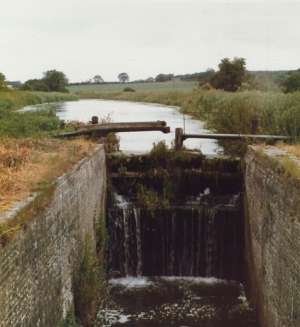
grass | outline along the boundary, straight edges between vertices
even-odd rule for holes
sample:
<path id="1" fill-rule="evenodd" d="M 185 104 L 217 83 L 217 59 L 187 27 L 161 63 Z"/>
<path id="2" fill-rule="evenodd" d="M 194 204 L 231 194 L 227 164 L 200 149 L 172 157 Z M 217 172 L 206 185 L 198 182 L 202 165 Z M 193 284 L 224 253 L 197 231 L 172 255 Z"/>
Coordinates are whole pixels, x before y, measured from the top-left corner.
<path id="1" fill-rule="evenodd" d="M 147 93 L 156 92 L 162 93 L 166 92 L 175 91 L 188 92 L 194 89 L 198 84 L 197 82 L 193 81 L 182 81 L 176 80 L 174 81 L 163 82 L 141 83 L 128 83 L 124 84 L 120 83 L 91 84 L 81 85 L 73 85 L 68 87 L 69 91 L 73 93 L 103 93 L 122 92 L 126 86 L 131 88 L 138 92 L 143 92 Z"/>
<path id="2" fill-rule="evenodd" d="M 270 163 L 273 170 L 281 174 L 285 177 L 289 177 L 296 180 L 300 181 L 300 145 L 296 144 L 290 145 L 292 144 L 277 143 L 276 147 L 284 151 L 278 156 L 273 156 L 266 153 L 266 148 L 269 148 L 265 144 L 258 147 L 256 147 L 256 152 L 269 163 Z"/>
<path id="3" fill-rule="evenodd" d="M 73 100 L 79 99 L 76 96 L 68 94 L 58 93 L 15 91 L 0 91 L 0 137 L 13 137 L 17 138 L 32 137 L 39 137 L 48 135 L 57 130 L 60 126 L 60 122 L 54 111 L 49 111 L 23 112 L 21 113 L 16 111 L 16 110 L 28 105 L 33 105 L 46 102 L 51 102 Z"/>
<path id="4" fill-rule="evenodd" d="M 278 147 L 283 150 L 286 151 L 287 155 L 282 158 L 281 158 L 280 162 L 284 169 L 285 173 L 289 176 L 294 178 L 298 180 L 300 180 L 300 145 L 298 144 L 295 145 L 279 144 Z"/>
<path id="5" fill-rule="evenodd" d="M 25 106 L 39 104 L 48 102 L 71 101 L 76 100 L 79 98 L 73 94 L 53 92 L 40 92 L 18 91 L 8 90 L 6 91 L 0 91 L 0 109 L 13 110 L 19 109 Z"/>
<path id="6" fill-rule="evenodd" d="M 284 169 L 284 171 L 286 175 L 298 180 L 300 180 L 300 165 L 298 161 L 297 163 L 294 159 L 287 156 L 281 159 L 280 162 Z"/>
<path id="7" fill-rule="evenodd" d="M 4 109 L 0 109 L 0 137 L 9 137 L 18 138 L 35 137 L 48 136 L 55 132 L 60 128 L 61 124 L 59 119 L 56 115 L 54 111 L 21 112 L 23 113 Z"/>
<path id="8" fill-rule="evenodd" d="M 291 136 L 296 142 L 300 136 L 300 92 L 289 94 L 275 92 L 247 91 L 232 93 L 214 90 L 209 91 L 197 89 L 189 92 L 149 92 L 145 93 L 141 92 L 89 93 L 91 94 L 80 93 L 80 97 L 122 100 L 156 103 L 175 106 L 179 106 L 181 111 L 205 122 L 207 128 L 216 133 L 235 133 L 252 134 L 253 120 L 259 123 L 255 134 L 263 134 L 286 135 Z M 221 143 L 230 150 L 236 150 L 233 142 Z M 241 148 L 239 144 L 236 148 Z"/>
<path id="9" fill-rule="evenodd" d="M 210 91 L 195 90 L 187 93 L 179 92 L 155 93 L 143 93 L 139 92 L 131 93 L 110 93 L 86 94 L 82 93 L 80 97 L 89 97 L 109 99 L 150 102 L 159 103 L 169 105 L 180 106 L 182 112 L 189 114 L 196 118 L 206 121 L 208 127 L 217 132 L 224 133 L 251 133 L 252 124 L 252 120 L 257 119 L 259 122 L 258 133 L 281 134 L 297 137 L 300 135 L 300 92 L 291 94 L 269 92 L 249 91 L 232 93 L 214 90 Z"/>
<path id="10" fill-rule="evenodd" d="M 34 192 L 38 192 L 39 196 L 15 218 L 7 222 L 3 222 L 0 226 L 0 244 L 4 244 L 15 235 L 15 232 L 23 227 L 40 209 L 44 208 L 46 203 L 51 199 L 51 194 L 54 188 L 54 180 L 73 167 L 79 160 L 87 155 L 95 145 L 93 143 L 83 140 L 77 140 L 65 142 L 49 139 L 25 139 L 19 140 L 8 138 L 6 139 L 1 139 L 0 152 L 0 213 L 12 208 L 13 204 L 26 198 Z"/>

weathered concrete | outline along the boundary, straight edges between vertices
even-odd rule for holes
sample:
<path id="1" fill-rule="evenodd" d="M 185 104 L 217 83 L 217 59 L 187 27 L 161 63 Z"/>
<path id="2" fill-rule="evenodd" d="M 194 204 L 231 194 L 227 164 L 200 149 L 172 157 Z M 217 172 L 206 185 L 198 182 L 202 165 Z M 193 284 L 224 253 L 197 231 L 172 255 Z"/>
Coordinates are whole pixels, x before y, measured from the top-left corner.
<path id="1" fill-rule="evenodd" d="M 72 279 L 76 271 L 84 239 L 88 234 L 95 241 L 95 227 L 97 220 L 104 217 L 106 189 L 106 177 L 105 154 L 103 147 L 99 146 L 91 156 L 82 160 L 71 172 L 59 178 L 53 195 L 47 207 L 37 216 L 32 218 L 25 230 L 19 232 L 17 237 L 0 250 L 0 327 L 7 327 L 51 327 L 58 326 L 60 322 L 73 307 Z"/>
<path id="2" fill-rule="evenodd" d="M 245 179 L 246 193 L 246 203 L 248 207 L 248 215 L 246 223 L 247 245 L 246 251 L 249 267 L 249 274 L 253 298 L 257 307 L 262 327 L 300 327 L 300 200 L 300 181 L 288 175 L 280 162 L 281 157 L 286 157 L 287 153 L 273 147 L 264 148 L 258 147 L 250 147 L 246 157 Z M 290 158 L 294 163 L 298 164 L 297 160 Z"/>

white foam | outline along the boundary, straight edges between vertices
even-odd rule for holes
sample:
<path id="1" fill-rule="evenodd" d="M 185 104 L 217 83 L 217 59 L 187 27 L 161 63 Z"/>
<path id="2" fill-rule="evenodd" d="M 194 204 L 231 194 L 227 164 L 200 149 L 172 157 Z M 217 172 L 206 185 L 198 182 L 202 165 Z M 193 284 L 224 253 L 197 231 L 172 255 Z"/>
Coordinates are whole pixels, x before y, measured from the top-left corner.
<path id="1" fill-rule="evenodd" d="M 122 278 L 118 278 L 110 279 L 109 282 L 110 284 L 115 285 L 121 285 L 130 288 L 134 288 L 147 287 L 153 284 L 147 277 L 126 277 Z"/>
<path id="2" fill-rule="evenodd" d="M 128 208 L 130 204 L 125 198 L 125 197 L 117 193 L 114 193 L 114 198 L 118 207 L 122 209 L 126 209 Z"/>
<path id="3" fill-rule="evenodd" d="M 172 276 L 164 276 L 160 277 L 162 280 L 171 281 L 176 281 L 180 282 L 181 281 L 186 282 L 197 283 L 213 285 L 220 284 L 228 284 L 230 281 L 213 277 L 190 277 Z"/>

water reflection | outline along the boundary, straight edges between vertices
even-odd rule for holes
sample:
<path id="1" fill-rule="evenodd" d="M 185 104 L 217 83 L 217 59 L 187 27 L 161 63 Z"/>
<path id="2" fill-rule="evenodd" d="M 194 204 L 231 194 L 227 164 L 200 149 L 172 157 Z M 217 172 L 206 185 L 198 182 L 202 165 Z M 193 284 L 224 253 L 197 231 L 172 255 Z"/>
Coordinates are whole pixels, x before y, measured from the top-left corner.
<path id="1" fill-rule="evenodd" d="M 148 104 L 122 101 L 100 100 L 79 100 L 81 101 L 39 105 L 34 107 L 35 109 L 52 108 L 56 110 L 59 117 L 65 120 L 79 120 L 84 122 L 88 122 L 94 114 L 102 118 L 109 116 L 113 122 L 150 121 L 165 120 L 171 128 L 171 134 L 165 134 L 158 132 L 120 133 L 120 146 L 121 150 L 133 152 L 142 152 L 149 151 L 152 147 L 153 143 L 164 139 L 168 145 L 171 145 L 175 137 L 174 132 L 176 127 L 185 127 L 186 133 L 203 133 L 208 131 L 202 122 L 193 119 L 185 114 L 185 118 L 175 107 L 162 106 L 154 104 Z M 214 140 L 202 140 L 192 139 L 185 141 L 184 145 L 188 148 L 193 149 L 199 149 L 206 154 L 215 154 L 221 149 Z M 24 110 L 32 110 L 33 107 L 28 107 Z"/>

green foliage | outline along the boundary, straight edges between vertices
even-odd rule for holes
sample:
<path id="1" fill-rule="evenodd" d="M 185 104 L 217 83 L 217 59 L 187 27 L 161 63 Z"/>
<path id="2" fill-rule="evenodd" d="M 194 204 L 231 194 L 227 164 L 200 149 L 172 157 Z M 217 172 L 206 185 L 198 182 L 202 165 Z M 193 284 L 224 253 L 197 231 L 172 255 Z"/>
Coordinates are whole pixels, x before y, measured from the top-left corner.
<path id="1" fill-rule="evenodd" d="M 93 244 L 91 237 L 87 236 L 85 240 L 82 254 L 78 272 L 74 278 L 74 290 L 75 312 L 76 316 L 84 327 L 90 327 L 96 315 L 97 307 L 99 299 L 101 278 L 99 264 L 97 258 L 96 249 L 94 249 Z"/>
<path id="2" fill-rule="evenodd" d="M 0 72 L 0 91 L 3 90 L 7 89 L 6 79 L 4 74 Z"/>
<path id="3" fill-rule="evenodd" d="M 213 75 L 210 81 L 211 85 L 217 89 L 221 89 L 227 91 L 234 92 L 238 90 L 241 86 L 246 76 L 246 62 L 244 58 L 235 58 L 231 60 L 227 58 L 224 58 L 219 65 L 219 71 Z"/>
<path id="4" fill-rule="evenodd" d="M 21 113 L 10 111 L 4 109 L 0 109 L 0 136 L 17 137 L 35 137 L 49 134 L 51 132 L 59 129 L 60 125 L 60 120 L 53 111 L 47 111 L 27 112 Z"/>
<path id="5" fill-rule="evenodd" d="M 121 73 L 118 75 L 119 82 L 120 81 L 122 83 L 130 82 L 129 81 L 129 75 L 125 72 Z"/>
<path id="6" fill-rule="evenodd" d="M 281 85 L 282 83 L 278 80 L 278 76 L 274 73 L 273 75 L 268 72 L 258 72 L 256 73 L 250 73 L 246 75 L 246 79 L 243 82 L 239 90 L 243 91 L 247 91 L 256 90 L 267 92 L 280 92 L 281 90 Z"/>
<path id="7" fill-rule="evenodd" d="M 65 320 L 61 323 L 59 327 L 81 327 L 77 322 L 75 317 L 73 313 L 69 312 Z"/>
<path id="8" fill-rule="evenodd" d="M 25 82 L 22 88 L 23 90 L 30 91 L 56 92 L 60 92 L 64 93 L 68 92 L 67 86 L 68 84 L 68 80 L 65 74 L 62 72 L 55 70 L 50 70 L 44 73 L 44 77 L 41 79 L 31 79 Z"/>
<path id="9" fill-rule="evenodd" d="M 163 82 L 170 81 L 174 78 L 174 74 L 158 74 L 155 79 L 156 82 Z"/>
<path id="10" fill-rule="evenodd" d="M 287 78 L 283 83 L 284 89 L 286 93 L 300 91 L 300 70 L 299 70 L 295 72 L 291 72 Z"/>
<path id="11" fill-rule="evenodd" d="M 56 130 L 60 127 L 60 122 L 54 111 L 48 110 L 29 112 L 17 112 L 13 110 L 15 109 L 21 108 L 27 105 L 32 105 L 47 102 L 54 102 L 64 100 L 73 100 L 78 99 L 74 96 L 65 94 L 57 93 L 27 92 L 23 91 L 2 91 L 0 94 L 0 136 L 21 137 L 26 137 L 46 135 Z"/>
<path id="12" fill-rule="evenodd" d="M 152 92 L 159 93 L 169 92 L 172 91 L 189 92 L 193 90 L 193 88 L 197 87 L 198 83 L 197 81 L 189 81 L 173 80 L 175 81 L 143 83 L 131 82 L 128 84 L 137 91 L 135 92 L 152 93 Z M 78 93 L 80 94 L 85 93 L 89 97 L 95 98 L 96 92 L 106 93 L 117 92 L 122 92 L 125 86 L 121 83 L 104 83 L 102 84 L 92 84 L 72 85 L 68 86 L 69 91 L 74 93 Z"/>
<path id="13" fill-rule="evenodd" d="M 136 92 L 134 91 L 136 90 L 131 87 L 125 87 L 123 90 L 123 92 Z"/>
<path id="14" fill-rule="evenodd" d="M 25 82 L 22 88 L 23 90 L 34 91 L 41 91 L 48 92 L 49 90 L 48 86 L 47 85 L 43 79 L 32 79 Z"/>
<path id="15" fill-rule="evenodd" d="M 167 157 L 168 159 L 169 152 L 170 150 L 165 141 L 161 141 L 157 143 L 153 143 L 153 146 L 150 152 L 150 157 L 153 162 L 161 162 L 166 160 Z"/>
<path id="16" fill-rule="evenodd" d="M 166 208 L 170 206 L 170 204 L 169 200 L 165 197 L 150 189 L 149 189 L 142 185 L 139 185 L 137 192 L 136 199 L 136 205 L 142 208 L 144 208 L 152 210 Z"/>
<path id="17" fill-rule="evenodd" d="M 55 70 L 50 70 L 46 72 L 45 71 L 43 80 L 46 85 L 47 86 L 49 91 L 54 92 L 68 92 L 67 88 L 66 88 L 68 84 L 68 80 L 65 74 L 62 72 Z"/>
<path id="18" fill-rule="evenodd" d="M 207 71 L 199 74 L 198 75 L 199 86 L 202 87 L 207 84 L 210 84 L 210 80 L 212 79 L 215 74 L 215 71 L 212 69 L 208 69 Z"/>

